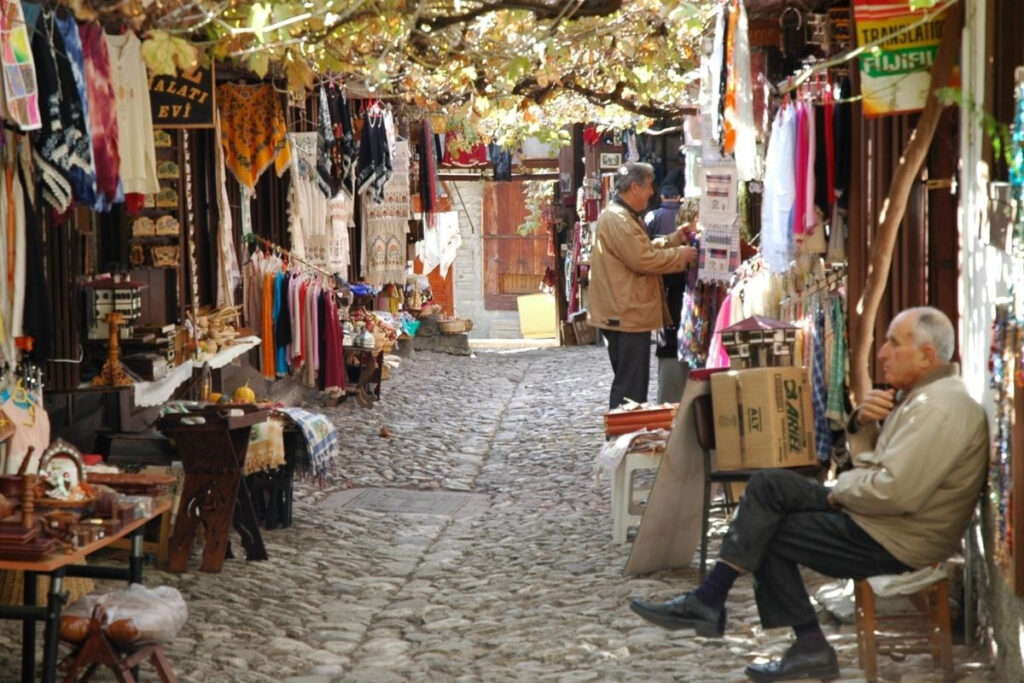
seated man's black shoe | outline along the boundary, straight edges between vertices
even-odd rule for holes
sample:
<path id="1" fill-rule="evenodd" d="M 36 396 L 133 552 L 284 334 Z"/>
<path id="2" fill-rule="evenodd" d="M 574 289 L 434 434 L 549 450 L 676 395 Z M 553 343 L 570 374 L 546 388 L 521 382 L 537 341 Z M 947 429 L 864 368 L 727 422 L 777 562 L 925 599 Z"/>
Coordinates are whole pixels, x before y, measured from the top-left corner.
<path id="1" fill-rule="evenodd" d="M 828 681 L 838 678 L 840 674 L 835 650 L 826 643 L 820 648 L 809 651 L 798 648 L 794 643 L 783 657 L 763 664 L 752 664 L 747 666 L 744 673 L 758 683 L 804 679 L 816 679 Z"/>
<path id="2" fill-rule="evenodd" d="M 654 603 L 638 600 L 632 600 L 630 606 L 633 611 L 648 621 L 668 629 L 675 630 L 690 628 L 695 629 L 698 635 L 710 637 L 720 637 L 725 631 L 726 611 L 724 607 L 718 608 L 709 607 L 703 603 L 692 593 L 686 593 L 670 601 L 663 603 Z"/>

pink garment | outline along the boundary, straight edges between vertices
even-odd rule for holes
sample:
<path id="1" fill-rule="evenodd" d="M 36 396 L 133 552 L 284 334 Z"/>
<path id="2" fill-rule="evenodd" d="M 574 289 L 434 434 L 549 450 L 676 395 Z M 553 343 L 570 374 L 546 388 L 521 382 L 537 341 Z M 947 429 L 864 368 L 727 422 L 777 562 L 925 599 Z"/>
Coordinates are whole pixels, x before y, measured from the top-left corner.
<path id="1" fill-rule="evenodd" d="M 795 197 L 791 225 L 793 233 L 799 241 L 803 236 L 806 223 L 807 190 L 808 128 L 807 122 L 808 116 L 807 107 L 803 101 L 798 101 L 795 106 L 797 131 L 796 142 L 795 187 Z"/>
<path id="2" fill-rule="evenodd" d="M 731 306 L 733 299 L 733 294 L 728 294 L 723 301 L 719 309 L 711 339 L 705 368 L 728 368 L 731 364 L 730 358 L 721 341 L 721 330 L 731 325 Z"/>

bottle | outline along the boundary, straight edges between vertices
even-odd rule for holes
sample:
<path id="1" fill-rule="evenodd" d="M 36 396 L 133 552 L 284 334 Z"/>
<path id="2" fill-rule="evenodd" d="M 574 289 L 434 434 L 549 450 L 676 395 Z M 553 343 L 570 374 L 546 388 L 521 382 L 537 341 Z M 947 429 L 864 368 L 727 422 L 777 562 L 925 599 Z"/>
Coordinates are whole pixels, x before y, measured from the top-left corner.
<path id="1" fill-rule="evenodd" d="M 208 362 L 204 362 L 201 372 L 199 387 L 199 392 L 198 401 L 209 403 L 212 392 L 212 371 Z"/>

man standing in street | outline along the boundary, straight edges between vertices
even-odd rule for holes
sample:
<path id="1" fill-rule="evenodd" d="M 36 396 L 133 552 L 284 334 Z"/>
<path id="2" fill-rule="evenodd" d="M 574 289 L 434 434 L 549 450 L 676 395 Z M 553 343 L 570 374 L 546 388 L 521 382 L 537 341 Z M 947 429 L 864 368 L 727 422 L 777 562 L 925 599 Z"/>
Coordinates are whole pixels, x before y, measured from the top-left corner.
<path id="1" fill-rule="evenodd" d="M 598 218 L 592 258 L 588 323 L 602 331 L 614 374 L 611 388 L 609 407 L 614 410 L 628 398 L 641 404 L 647 400 L 649 381 L 651 332 L 671 324 L 660 275 L 682 271 L 697 260 L 696 248 L 681 246 L 685 232 L 680 230 L 652 241 L 648 236 L 641 215 L 653 193 L 654 167 L 644 163 L 629 163 L 617 170 L 615 177 L 616 196 Z"/>
<path id="2" fill-rule="evenodd" d="M 746 571 L 752 573 L 758 611 L 763 628 L 792 627 L 797 639 L 781 659 L 747 666 L 746 674 L 758 683 L 806 678 L 829 680 L 839 677 L 838 658 L 822 632 L 801 577 L 799 565 L 832 577 L 861 579 L 881 574 L 901 573 L 944 560 L 956 552 L 985 480 L 989 446 L 988 425 L 984 409 L 969 395 L 953 363 L 954 329 L 946 315 L 933 307 L 905 309 L 893 319 L 878 357 L 886 381 L 893 389 L 872 389 L 850 419 L 848 428 L 855 467 L 840 474 L 833 490 L 784 469 L 761 470 L 751 478 L 721 546 L 718 562 L 697 589 L 664 604 L 634 600 L 630 607 L 644 619 L 670 629 L 692 628 L 704 636 L 722 636 L 726 621 L 725 600 L 736 578 Z"/>

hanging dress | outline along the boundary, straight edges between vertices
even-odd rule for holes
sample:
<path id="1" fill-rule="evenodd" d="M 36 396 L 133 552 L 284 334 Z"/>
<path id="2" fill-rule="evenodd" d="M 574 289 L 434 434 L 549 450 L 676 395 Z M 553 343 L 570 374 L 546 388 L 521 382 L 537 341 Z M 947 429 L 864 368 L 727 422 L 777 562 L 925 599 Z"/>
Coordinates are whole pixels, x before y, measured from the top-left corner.
<path id="1" fill-rule="evenodd" d="M 129 32 L 121 35 L 105 35 L 107 46 L 116 101 L 117 122 L 119 138 L 120 177 L 124 194 L 157 194 L 160 189 L 157 177 L 155 146 L 146 67 L 141 55 L 141 43 L 134 33 Z"/>
<path id="2" fill-rule="evenodd" d="M 289 133 L 288 138 L 292 153 L 292 172 L 289 193 L 289 227 L 291 238 L 291 250 L 297 256 L 319 267 L 325 267 L 327 260 L 327 237 L 329 217 L 328 200 L 320 191 L 317 169 L 318 143 L 319 134 L 314 132 Z"/>

